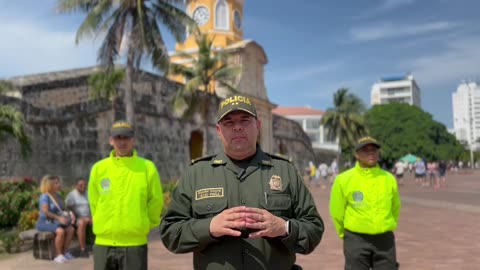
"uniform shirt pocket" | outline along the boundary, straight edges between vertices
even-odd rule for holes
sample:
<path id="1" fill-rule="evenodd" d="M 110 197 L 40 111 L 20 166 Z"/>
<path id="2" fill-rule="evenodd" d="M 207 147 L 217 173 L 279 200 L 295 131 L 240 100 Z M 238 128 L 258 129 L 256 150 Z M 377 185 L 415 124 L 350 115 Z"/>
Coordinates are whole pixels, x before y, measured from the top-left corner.
<path id="1" fill-rule="evenodd" d="M 291 198 L 289 194 L 267 194 L 266 198 L 265 198 L 259 202 L 260 206 L 275 215 L 280 217 L 291 218 L 292 212 L 292 202 Z"/>
<path id="2" fill-rule="evenodd" d="M 216 199 L 206 199 L 195 201 L 193 202 L 192 206 L 193 210 L 194 218 L 205 218 L 212 217 L 223 211 L 223 210 L 227 208 L 227 200 L 225 199 L 220 199 L 214 198 Z"/>

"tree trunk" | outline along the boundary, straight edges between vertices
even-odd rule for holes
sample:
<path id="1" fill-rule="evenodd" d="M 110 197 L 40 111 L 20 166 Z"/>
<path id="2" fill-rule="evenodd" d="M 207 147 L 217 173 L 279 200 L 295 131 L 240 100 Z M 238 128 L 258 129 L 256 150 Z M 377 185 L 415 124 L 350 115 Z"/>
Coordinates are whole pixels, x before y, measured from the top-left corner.
<path id="1" fill-rule="evenodd" d="M 204 151 L 203 155 L 212 154 L 214 153 L 209 153 L 209 142 L 210 138 L 209 133 L 209 118 L 208 120 L 209 114 L 209 108 L 210 102 L 209 95 L 210 95 L 207 90 L 206 90 L 203 96 L 203 110 L 202 115 L 203 113 L 204 133 L 205 136 L 204 141 L 204 148 L 203 146 Z M 206 86 L 205 89 L 207 89 Z"/>
<path id="2" fill-rule="evenodd" d="M 341 141 L 342 137 L 341 129 L 339 126 L 337 133 L 338 142 L 339 146 L 339 151 L 337 153 L 337 167 L 340 171 L 340 158 L 342 154 L 342 145 Z"/>
<path id="3" fill-rule="evenodd" d="M 133 54 L 131 50 L 129 50 L 126 68 L 125 84 L 125 94 L 124 99 L 126 115 L 126 119 L 134 128 L 135 126 L 135 111 L 134 107 L 135 103 L 133 89 L 133 81 L 132 83 L 134 70 L 133 67 Z"/>

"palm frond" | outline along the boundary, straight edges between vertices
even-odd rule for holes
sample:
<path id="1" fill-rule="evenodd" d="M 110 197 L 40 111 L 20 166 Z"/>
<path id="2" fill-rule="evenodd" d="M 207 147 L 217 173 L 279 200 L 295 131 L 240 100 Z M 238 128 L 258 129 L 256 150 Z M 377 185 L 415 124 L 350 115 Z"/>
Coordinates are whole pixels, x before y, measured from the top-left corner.
<path id="1" fill-rule="evenodd" d="M 112 69 L 115 61 L 118 56 L 121 43 L 124 36 L 126 19 L 127 13 L 123 13 L 122 16 L 114 14 L 111 16 L 114 20 L 107 33 L 98 52 L 97 60 L 100 64 L 108 69 Z"/>
<path id="2" fill-rule="evenodd" d="M 148 26 L 146 36 L 146 46 L 147 52 L 150 57 L 150 60 L 153 66 L 154 67 L 162 71 L 168 70 L 169 59 L 168 50 L 165 45 L 161 32 L 156 20 L 153 16 L 145 17 L 146 23 Z"/>
<path id="3" fill-rule="evenodd" d="M 175 2 L 180 2 L 178 1 L 158 1 L 152 5 L 153 17 L 159 20 L 169 31 L 173 35 L 177 42 L 183 42 L 186 36 L 186 28 L 190 29 L 191 34 L 198 31 L 198 27 L 194 20 L 181 9 L 175 6 Z"/>
<path id="4" fill-rule="evenodd" d="M 0 95 L 1 95 L 7 92 L 12 91 L 15 89 L 14 85 L 13 84 L 9 82 L 4 80 L 0 80 Z"/>
<path id="5" fill-rule="evenodd" d="M 58 0 L 58 5 L 57 3 L 56 11 L 60 13 L 70 13 L 79 11 L 84 12 L 88 12 L 92 10 L 100 1 L 101 0 Z"/>
<path id="6" fill-rule="evenodd" d="M 107 99 L 111 101 L 118 95 L 118 87 L 120 83 L 124 80 L 125 76 L 125 71 L 122 69 L 118 69 L 108 73 L 103 71 L 95 73 L 90 76 L 88 80 L 90 91 L 90 97 L 93 99 Z"/>
<path id="7" fill-rule="evenodd" d="M 101 25 L 104 20 L 105 16 L 107 16 L 112 6 L 112 1 L 101 1 L 92 8 L 85 19 L 80 26 L 77 32 L 75 40 L 76 44 L 78 44 L 82 38 L 94 36 L 100 31 L 98 31 L 101 27 Z"/>
<path id="8" fill-rule="evenodd" d="M 7 105 L 2 105 L 0 108 L 0 136 L 4 136 L 4 134 L 9 134 L 13 136 L 20 143 L 21 147 L 22 156 L 27 157 L 31 152 L 31 142 L 24 129 L 25 125 L 23 114 L 15 109 L 14 107 Z"/>

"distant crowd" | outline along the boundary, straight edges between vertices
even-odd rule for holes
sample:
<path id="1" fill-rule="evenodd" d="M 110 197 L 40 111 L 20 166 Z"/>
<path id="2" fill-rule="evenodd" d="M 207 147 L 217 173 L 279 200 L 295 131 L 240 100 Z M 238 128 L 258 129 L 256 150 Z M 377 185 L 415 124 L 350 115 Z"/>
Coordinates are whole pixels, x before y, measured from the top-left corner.
<path id="1" fill-rule="evenodd" d="M 431 187 L 435 189 L 438 189 L 447 185 L 447 172 L 453 173 L 457 173 L 463 170 L 472 167 L 470 163 L 465 164 L 464 162 L 460 161 L 457 162 L 452 160 L 448 161 L 443 160 L 435 161 L 434 160 L 428 161 L 424 159 L 417 158 L 415 162 L 411 162 L 399 160 L 396 161 L 391 168 L 387 167 L 386 163 L 382 163 L 381 167 L 385 170 L 391 172 L 397 180 L 399 186 L 404 186 L 407 173 L 415 179 L 415 185 L 418 187 Z M 304 178 L 305 182 L 309 187 L 311 186 L 320 187 L 324 189 L 332 185 L 339 172 L 339 169 L 337 159 L 333 159 L 329 165 L 327 162 L 322 162 L 317 166 L 315 166 L 314 162 L 310 161 L 308 166 L 304 170 Z M 345 169 L 351 168 L 353 165 L 347 162 L 343 165 Z"/>

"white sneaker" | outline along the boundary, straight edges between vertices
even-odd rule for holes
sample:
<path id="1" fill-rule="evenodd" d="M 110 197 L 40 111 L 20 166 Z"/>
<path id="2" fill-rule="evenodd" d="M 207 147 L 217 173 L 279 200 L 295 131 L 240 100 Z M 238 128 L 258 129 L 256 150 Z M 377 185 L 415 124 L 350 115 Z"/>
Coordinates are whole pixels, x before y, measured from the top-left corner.
<path id="1" fill-rule="evenodd" d="M 57 263 L 64 263 L 68 261 L 68 259 L 63 255 L 61 254 L 57 256 L 54 259 L 54 261 Z"/>
<path id="2" fill-rule="evenodd" d="M 67 260 L 71 260 L 75 258 L 70 252 L 65 252 L 64 256 Z"/>

